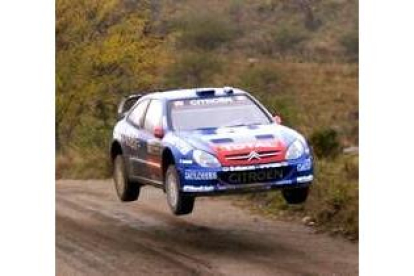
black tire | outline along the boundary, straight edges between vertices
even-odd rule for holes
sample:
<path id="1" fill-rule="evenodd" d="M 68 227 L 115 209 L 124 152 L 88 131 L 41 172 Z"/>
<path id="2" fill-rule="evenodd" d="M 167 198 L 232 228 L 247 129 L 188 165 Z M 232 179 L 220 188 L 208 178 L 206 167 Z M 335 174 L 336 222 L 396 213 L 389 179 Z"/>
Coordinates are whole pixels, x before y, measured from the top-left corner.
<path id="1" fill-rule="evenodd" d="M 307 198 L 309 193 L 309 187 L 304 187 L 300 188 L 294 188 L 286 189 L 282 190 L 282 194 L 284 198 L 288 204 L 300 204 L 306 201 Z"/>
<path id="2" fill-rule="evenodd" d="M 178 176 L 177 171 L 174 165 L 170 165 L 167 170 L 165 177 L 164 183 L 167 196 L 167 201 L 170 208 L 172 212 L 176 215 L 183 215 L 191 213 L 193 210 L 195 198 L 191 196 L 186 195 L 180 191 L 179 186 L 180 188 L 180 180 Z"/>
<path id="3" fill-rule="evenodd" d="M 140 186 L 138 183 L 130 181 L 127 174 L 125 166 L 124 159 L 122 155 L 117 155 L 114 161 L 113 176 L 116 191 L 119 199 L 124 202 L 133 201 L 137 200 L 139 196 L 140 192 Z"/>

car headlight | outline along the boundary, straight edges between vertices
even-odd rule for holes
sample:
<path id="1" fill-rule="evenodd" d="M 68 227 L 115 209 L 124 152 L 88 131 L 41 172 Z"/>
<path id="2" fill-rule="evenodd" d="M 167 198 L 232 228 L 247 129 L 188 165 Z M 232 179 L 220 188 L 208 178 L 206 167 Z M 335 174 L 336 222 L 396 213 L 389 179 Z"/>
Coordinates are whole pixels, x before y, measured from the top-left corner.
<path id="1" fill-rule="evenodd" d="M 205 167 L 220 167 L 221 165 L 217 158 L 210 154 L 200 150 L 194 150 L 193 153 L 193 158 L 200 166 Z"/>
<path id="2" fill-rule="evenodd" d="M 285 158 L 289 160 L 296 159 L 300 158 L 305 152 L 305 145 L 299 140 L 297 140 L 291 144 L 288 149 L 286 153 Z"/>

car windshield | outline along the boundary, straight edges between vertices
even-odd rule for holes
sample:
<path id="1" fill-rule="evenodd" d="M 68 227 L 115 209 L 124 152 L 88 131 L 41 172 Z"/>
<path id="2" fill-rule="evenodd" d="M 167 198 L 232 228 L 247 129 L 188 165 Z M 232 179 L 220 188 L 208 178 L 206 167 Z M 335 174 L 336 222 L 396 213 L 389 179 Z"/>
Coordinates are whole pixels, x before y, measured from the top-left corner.
<path id="1" fill-rule="evenodd" d="M 182 131 L 213 128 L 241 126 L 260 124 L 269 124 L 271 122 L 267 115 L 248 97 L 244 95 L 238 96 L 230 96 L 210 98 L 200 99 L 177 100 L 170 103 L 171 120 L 172 126 L 174 130 Z"/>

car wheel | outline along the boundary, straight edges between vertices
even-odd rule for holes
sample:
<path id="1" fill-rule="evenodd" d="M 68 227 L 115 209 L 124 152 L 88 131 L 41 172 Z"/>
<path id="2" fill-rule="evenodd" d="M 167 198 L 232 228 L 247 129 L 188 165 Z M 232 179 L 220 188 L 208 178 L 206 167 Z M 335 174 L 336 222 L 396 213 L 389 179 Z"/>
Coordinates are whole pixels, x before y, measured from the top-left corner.
<path id="1" fill-rule="evenodd" d="M 305 202 L 308 196 L 309 192 L 309 187 L 304 187 L 302 188 L 290 188 L 282 190 L 282 194 L 287 203 L 292 204 L 299 204 Z"/>
<path id="2" fill-rule="evenodd" d="M 170 208 L 175 215 L 183 215 L 191 213 L 193 209 L 194 205 L 195 198 L 184 194 L 180 190 L 180 182 L 177 171 L 174 165 L 170 165 L 166 173 L 165 179 L 165 183 L 164 183 L 167 196 L 167 201 Z"/>
<path id="3" fill-rule="evenodd" d="M 117 155 L 114 161 L 114 167 L 113 176 L 115 187 L 118 197 L 122 201 L 133 201 L 137 200 L 140 192 L 140 186 L 138 183 L 130 181 L 126 172 L 125 166 L 124 159 L 122 155 Z"/>

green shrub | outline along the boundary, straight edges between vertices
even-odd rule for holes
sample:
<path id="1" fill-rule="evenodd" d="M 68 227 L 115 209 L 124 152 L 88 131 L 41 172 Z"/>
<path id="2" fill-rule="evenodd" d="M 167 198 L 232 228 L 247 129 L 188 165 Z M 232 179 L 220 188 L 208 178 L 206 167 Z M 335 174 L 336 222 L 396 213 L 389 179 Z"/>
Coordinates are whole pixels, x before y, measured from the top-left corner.
<path id="1" fill-rule="evenodd" d="M 358 214 L 359 196 L 358 179 L 354 177 L 358 169 L 358 156 L 353 156 L 345 155 L 333 160 L 317 160 L 316 168 L 317 168 L 315 184 L 313 188 L 312 197 L 307 204 L 308 209 L 316 219 L 317 223 L 325 228 L 330 230 L 335 233 L 341 233 L 346 235 L 353 239 L 358 238 Z M 353 170 L 353 175 L 345 168 L 352 163 Z"/>
<path id="2" fill-rule="evenodd" d="M 183 21 L 178 23 L 182 30 L 181 35 L 178 40 L 179 45 L 185 48 L 195 50 L 204 50 L 208 51 L 216 49 L 223 44 L 232 40 L 236 35 L 236 29 L 231 22 L 217 17 L 213 15 L 203 15 L 201 16 L 193 16 L 185 18 Z"/>
<path id="3" fill-rule="evenodd" d="M 205 53 L 191 52 L 185 54 L 178 58 L 178 60 L 169 67 L 165 75 L 165 82 L 167 87 L 193 87 L 210 86 L 214 75 L 222 71 L 222 64 L 216 56 L 207 54 Z"/>
<path id="4" fill-rule="evenodd" d="M 340 152 L 341 148 L 337 132 L 333 129 L 329 128 L 319 130 L 315 131 L 311 136 L 310 141 L 312 145 L 314 151 L 317 156 L 322 157 L 334 157 Z"/>

